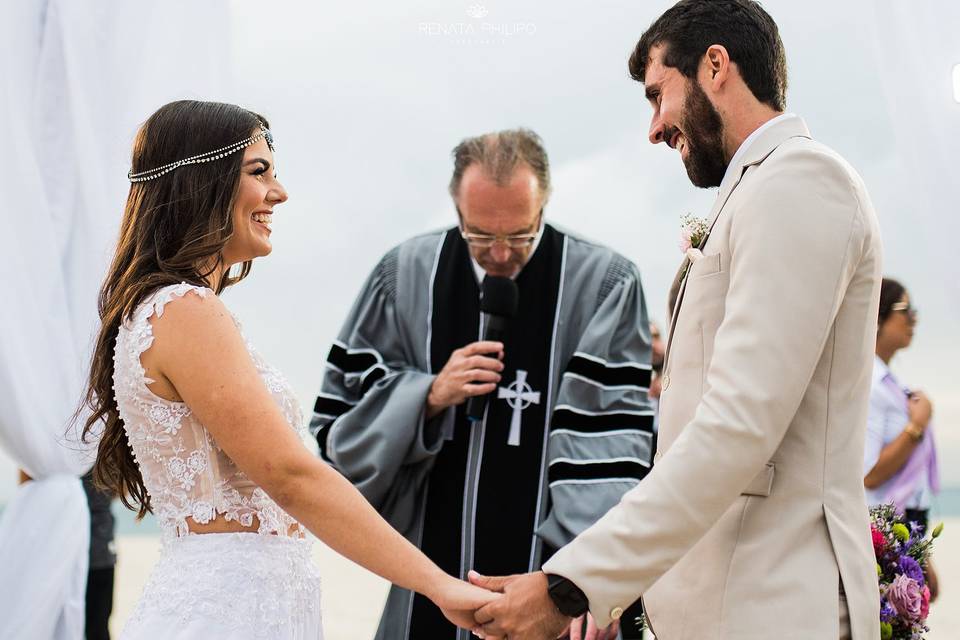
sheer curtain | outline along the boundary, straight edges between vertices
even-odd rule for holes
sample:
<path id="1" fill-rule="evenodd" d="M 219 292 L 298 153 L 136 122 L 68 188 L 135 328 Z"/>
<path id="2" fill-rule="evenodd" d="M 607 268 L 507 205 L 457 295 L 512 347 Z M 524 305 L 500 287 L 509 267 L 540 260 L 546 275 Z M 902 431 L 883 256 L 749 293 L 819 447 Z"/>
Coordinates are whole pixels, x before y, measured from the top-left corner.
<path id="1" fill-rule="evenodd" d="M 89 529 L 87 503 L 78 477 L 92 465 L 92 454 L 66 433 L 83 389 L 85 370 L 96 325 L 96 294 L 108 261 L 124 202 L 130 145 L 137 125 L 162 103 L 179 98 L 223 99 L 228 82 L 230 17 L 228 0 L 198 3 L 181 0 L 158 3 L 132 3 L 119 0 L 79 3 L 72 0 L 19 0 L 0 5 L 0 35 L 6 51 L 0 58 L 0 119 L 5 143 L 0 158 L 0 197 L 4 210 L 5 233 L 0 258 L 0 447 L 35 480 L 19 487 L 0 518 L 0 638 L 82 638 Z"/>
<path id="2" fill-rule="evenodd" d="M 960 280 L 951 239 L 960 238 L 960 220 L 955 213 L 960 194 L 960 164 L 957 160 L 957 143 L 960 139 L 960 105 L 953 99 L 952 68 L 960 62 L 960 2 L 905 3 L 895 0 L 877 0 L 871 4 L 877 61 L 885 79 L 886 107 L 894 124 L 893 132 L 899 153 L 899 172 L 895 178 L 907 201 L 899 214 L 913 221 L 923 244 L 912 249 L 928 252 L 933 272 L 928 277 L 930 282 L 912 282 L 906 286 L 912 290 L 928 287 L 931 298 L 945 300 L 941 312 L 955 319 L 960 312 Z"/>

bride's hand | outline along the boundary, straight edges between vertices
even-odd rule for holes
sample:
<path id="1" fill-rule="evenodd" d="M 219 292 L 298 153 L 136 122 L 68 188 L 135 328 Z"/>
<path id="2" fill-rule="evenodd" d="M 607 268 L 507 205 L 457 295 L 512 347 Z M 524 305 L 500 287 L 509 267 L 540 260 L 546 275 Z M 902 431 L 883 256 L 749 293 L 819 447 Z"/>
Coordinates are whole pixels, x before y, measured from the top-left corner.
<path id="1" fill-rule="evenodd" d="M 445 617 L 454 624 L 461 628 L 472 629 L 477 626 L 474 616 L 476 610 L 494 601 L 502 595 L 475 586 L 449 576 L 445 576 L 444 580 L 428 597 L 441 609 Z"/>

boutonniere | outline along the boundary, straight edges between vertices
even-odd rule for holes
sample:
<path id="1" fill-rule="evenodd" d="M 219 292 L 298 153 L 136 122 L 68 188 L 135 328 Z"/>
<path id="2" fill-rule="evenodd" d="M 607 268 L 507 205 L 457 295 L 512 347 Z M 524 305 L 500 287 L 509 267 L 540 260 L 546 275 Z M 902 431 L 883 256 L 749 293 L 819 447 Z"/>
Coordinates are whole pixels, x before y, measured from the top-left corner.
<path id="1" fill-rule="evenodd" d="M 687 259 L 685 262 L 680 278 L 681 282 L 684 279 L 694 259 L 701 256 L 699 247 L 705 239 L 709 230 L 709 226 L 707 220 L 703 218 L 698 218 L 690 214 L 686 214 L 680 219 L 682 221 L 679 248 L 685 255 Z"/>
<path id="2" fill-rule="evenodd" d="M 690 248 L 698 248 L 705 238 L 709 228 L 706 219 L 694 217 L 692 214 L 686 214 L 681 219 L 681 236 L 680 249 L 685 254 Z"/>

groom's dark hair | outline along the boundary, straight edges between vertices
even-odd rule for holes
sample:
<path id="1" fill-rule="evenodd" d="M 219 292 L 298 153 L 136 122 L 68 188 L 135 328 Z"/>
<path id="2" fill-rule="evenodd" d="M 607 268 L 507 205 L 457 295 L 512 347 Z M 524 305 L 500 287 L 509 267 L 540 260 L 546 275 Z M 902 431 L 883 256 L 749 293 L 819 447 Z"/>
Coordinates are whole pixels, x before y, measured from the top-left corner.
<path id="1" fill-rule="evenodd" d="M 642 35 L 629 60 L 629 68 L 632 78 L 643 84 L 651 48 L 664 44 L 664 65 L 679 70 L 686 78 L 695 78 L 701 61 L 708 47 L 717 44 L 724 46 L 746 84 L 758 100 L 779 111 L 784 111 L 787 82 L 787 69 L 785 51 L 775 22 L 759 3 L 752 0 L 682 0 L 662 14 Z"/>

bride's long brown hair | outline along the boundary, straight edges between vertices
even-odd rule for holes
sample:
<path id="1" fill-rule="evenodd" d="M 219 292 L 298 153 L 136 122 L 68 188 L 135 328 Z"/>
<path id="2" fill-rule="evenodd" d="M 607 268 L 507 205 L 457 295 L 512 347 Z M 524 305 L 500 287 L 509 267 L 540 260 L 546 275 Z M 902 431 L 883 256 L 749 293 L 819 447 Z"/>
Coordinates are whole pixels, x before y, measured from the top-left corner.
<path id="1" fill-rule="evenodd" d="M 148 295 L 164 286 L 184 282 L 214 288 L 218 293 L 247 276 L 252 263 L 244 261 L 238 273 L 213 284 L 211 277 L 223 263 L 222 250 L 234 231 L 232 214 L 237 193 L 243 156 L 242 150 L 212 162 L 184 165 L 153 180 L 132 183 L 128 195 L 115 254 L 99 293 L 98 306 L 101 325 L 93 353 L 84 405 L 93 412 L 84 420 L 83 439 L 102 430 L 92 476 L 99 486 L 118 495 L 126 507 L 138 511 L 138 519 L 151 510 L 150 498 L 129 446 L 113 388 L 114 352 L 119 327 Z M 242 141 L 268 122 L 259 115 L 232 104 L 184 100 L 170 103 L 157 110 L 139 129 L 133 145 L 132 172 L 142 172 Z"/>

